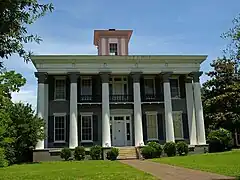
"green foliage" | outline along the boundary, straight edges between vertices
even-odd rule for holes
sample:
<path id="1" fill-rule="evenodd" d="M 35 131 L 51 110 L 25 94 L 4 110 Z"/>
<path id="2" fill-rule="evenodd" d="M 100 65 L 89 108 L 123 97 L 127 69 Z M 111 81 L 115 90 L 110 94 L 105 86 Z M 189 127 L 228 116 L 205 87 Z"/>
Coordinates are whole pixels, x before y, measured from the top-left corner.
<path id="1" fill-rule="evenodd" d="M 156 151 L 154 147 L 147 145 L 145 145 L 141 150 L 141 152 L 142 156 L 146 159 L 152 159 L 154 157 L 155 151 Z"/>
<path id="2" fill-rule="evenodd" d="M 189 151 L 187 143 L 183 141 L 179 141 L 178 143 L 177 141 L 176 147 L 178 154 L 181 156 L 187 155 Z"/>
<path id="3" fill-rule="evenodd" d="M 82 146 L 78 146 L 80 147 L 76 147 L 74 151 L 74 158 L 77 160 L 84 160 L 85 158 L 85 148 Z"/>
<path id="4" fill-rule="evenodd" d="M 69 160 L 70 156 L 71 158 L 72 153 L 70 149 L 68 148 L 64 148 L 61 150 L 60 157 L 66 161 Z"/>
<path id="5" fill-rule="evenodd" d="M 163 151 L 162 147 L 159 143 L 155 142 L 149 142 L 147 145 L 154 148 L 153 158 L 157 158 L 161 156 L 162 155 L 162 151 Z"/>
<path id="6" fill-rule="evenodd" d="M 148 144 L 142 148 L 141 151 L 142 156 L 146 159 L 157 158 L 161 157 L 161 155 L 163 150 L 160 144 L 156 142 L 148 142 L 150 143 L 146 143 Z"/>
<path id="7" fill-rule="evenodd" d="M 0 167 L 4 167 L 8 166 L 8 161 L 6 160 L 5 153 L 3 148 L 0 148 Z"/>
<path id="8" fill-rule="evenodd" d="M 93 146 L 92 146 L 90 150 L 90 155 L 93 160 L 100 160 L 101 158 L 102 151 L 102 147 L 97 145 Z"/>
<path id="9" fill-rule="evenodd" d="M 110 160 L 116 160 L 119 154 L 119 149 L 117 148 L 111 148 L 111 150 L 107 152 L 107 159 Z"/>
<path id="10" fill-rule="evenodd" d="M 167 142 L 164 144 L 164 148 L 163 148 L 165 153 L 166 153 L 168 157 L 176 156 L 176 143 L 172 142 Z"/>
<path id="11" fill-rule="evenodd" d="M 208 131 L 208 133 L 212 130 L 217 129 L 221 127 L 229 130 L 234 133 L 236 127 L 240 127 L 240 115 L 239 111 L 240 107 L 240 82 L 238 78 L 234 75 L 235 71 L 234 70 L 234 64 L 235 64 L 232 60 L 224 58 L 216 60 L 210 65 L 215 69 L 207 74 L 211 79 L 204 83 L 202 88 L 203 96 L 202 95 L 204 114 L 205 126 Z"/>
<path id="12" fill-rule="evenodd" d="M 30 42 L 35 42 L 39 43 L 41 40 L 40 36 L 29 34 L 27 26 L 34 23 L 38 18 L 45 15 L 48 11 L 52 12 L 53 8 L 53 4 L 42 4 L 37 1 L 39 0 L 25 0 L 17 1 L 1 0 L 0 7 L 0 34 L 1 32 L 0 41 L 0 57 L 5 58 L 9 58 L 12 54 L 17 53 L 21 57 L 23 57 L 26 61 L 30 60 L 31 53 L 26 51 L 24 48 L 24 44 Z"/>
<path id="13" fill-rule="evenodd" d="M 220 129 L 211 131 L 208 136 L 209 144 L 209 152 L 221 152 L 226 150 L 230 150 L 231 149 L 233 145 L 233 141 L 231 132 L 225 129 L 221 128 Z"/>

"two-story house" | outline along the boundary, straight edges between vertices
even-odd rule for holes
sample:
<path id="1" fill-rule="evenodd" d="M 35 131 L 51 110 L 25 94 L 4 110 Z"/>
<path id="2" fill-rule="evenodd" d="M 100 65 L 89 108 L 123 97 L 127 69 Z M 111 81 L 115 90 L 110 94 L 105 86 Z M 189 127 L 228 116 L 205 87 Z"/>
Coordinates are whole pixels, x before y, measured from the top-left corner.
<path id="1" fill-rule="evenodd" d="M 45 140 L 41 141 L 37 144 L 36 149 L 41 149 L 67 147 L 74 148 L 81 145 L 88 146 L 97 144 L 105 147 L 118 146 L 141 146 L 152 140 L 158 141 L 162 143 L 169 141 L 186 140 L 191 145 L 206 145 L 203 112 L 199 79 L 202 73 L 199 71 L 201 63 L 206 59 L 207 55 L 129 55 L 129 42 L 132 34 L 132 30 L 120 30 L 111 29 L 107 30 L 94 30 L 94 44 L 98 50 L 98 55 L 36 55 L 32 56 L 32 60 L 37 70 L 35 74 L 38 79 L 38 93 L 37 110 L 38 116 L 44 119 L 46 123 L 45 130 L 47 136 Z"/>

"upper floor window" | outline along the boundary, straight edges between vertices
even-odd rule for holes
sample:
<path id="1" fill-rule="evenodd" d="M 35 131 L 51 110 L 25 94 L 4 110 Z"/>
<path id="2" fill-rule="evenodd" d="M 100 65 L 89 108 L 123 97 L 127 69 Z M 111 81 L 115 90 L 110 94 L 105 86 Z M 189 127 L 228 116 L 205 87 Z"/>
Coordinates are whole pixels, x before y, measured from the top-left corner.
<path id="1" fill-rule="evenodd" d="M 81 95 L 92 95 L 92 79 L 89 77 L 85 77 L 81 78 Z"/>
<path id="2" fill-rule="evenodd" d="M 66 99 L 66 79 L 63 77 L 56 77 L 55 80 L 55 99 L 58 100 L 62 100 Z"/>
<path id="3" fill-rule="evenodd" d="M 178 78 L 173 78 L 175 79 L 170 79 L 171 94 L 172 98 L 180 98 L 179 82 Z"/>
<path id="4" fill-rule="evenodd" d="M 117 43 L 110 43 L 109 46 L 109 54 L 112 55 L 118 55 L 118 52 Z"/>
<path id="5" fill-rule="evenodd" d="M 145 78 L 144 81 L 144 86 L 145 94 L 148 95 L 154 95 L 155 93 L 155 85 L 154 78 Z"/>
<path id="6" fill-rule="evenodd" d="M 128 93 L 127 84 L 128 80 L 127 82 L 127 77 L 111 77 L 109 81 L 109 94 L 112 95 L 127 95 Z"/>

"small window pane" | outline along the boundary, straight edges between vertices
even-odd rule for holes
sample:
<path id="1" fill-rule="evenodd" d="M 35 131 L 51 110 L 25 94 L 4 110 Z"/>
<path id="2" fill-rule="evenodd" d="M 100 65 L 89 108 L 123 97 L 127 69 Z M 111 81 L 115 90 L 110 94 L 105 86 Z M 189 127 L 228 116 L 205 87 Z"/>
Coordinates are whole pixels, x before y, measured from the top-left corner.
<path id="1" fill-rule="evenodd" d="M 65 80 L 62 80 L 56 79 L 55 84 L 55 99 L 65 99 L 65 89 L 66 87 Z"/>
<path id="2" fill-rule="evenodd" d="M 82 116 L 82 140 L 85 141 L 91 141 L 92 139 L 92 116 Z"/>
<path id="3" fill-rule="evenodd" d="M 158 139 L 157 134 L 157 116 L 155 115 L 147 115 L 147 133 L 148 139 Z"/>
<path id="4" fill-rule="evenodd" d="M 92 95 L 92 79 L 88 78 L 90 79 L 82 79 L 82 80 L 81 83 L 82 81 L 81 87 L 82 95 Z"/>
<path id="5" fill-rule="evenodd" d="M 174 129 L 175 138 L 180 139 L 184 138 L 183 137 L 183 132 L 182 117 L 182 113 L 178 112 L 180 113 L 175 113 L 177 112 L 173 113 L 173 117 Z"/>
<path id="6" fill-rule="evenodd" d="M 54 128 L 55 135 L 54 140 L 57 141 L 65 141 L 65 116 L 55 116 L 55 130 Z"/>
<path id="7" fill-rule="evenodd" d="M 145 94 L 152 95 L 154 94 L 154 79 L 144 79 Z"/>

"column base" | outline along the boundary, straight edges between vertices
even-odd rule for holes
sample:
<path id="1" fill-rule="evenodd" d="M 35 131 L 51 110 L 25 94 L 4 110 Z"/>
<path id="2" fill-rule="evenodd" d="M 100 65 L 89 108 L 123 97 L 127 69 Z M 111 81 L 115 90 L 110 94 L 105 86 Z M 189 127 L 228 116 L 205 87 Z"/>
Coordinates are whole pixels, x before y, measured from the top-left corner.
<path id="1" fill-rule="evenodd" d="M 38 150 L 44 150 L 44 140 L 40 141 L 38 141 L 36 146 L 35 149 Z"/>

